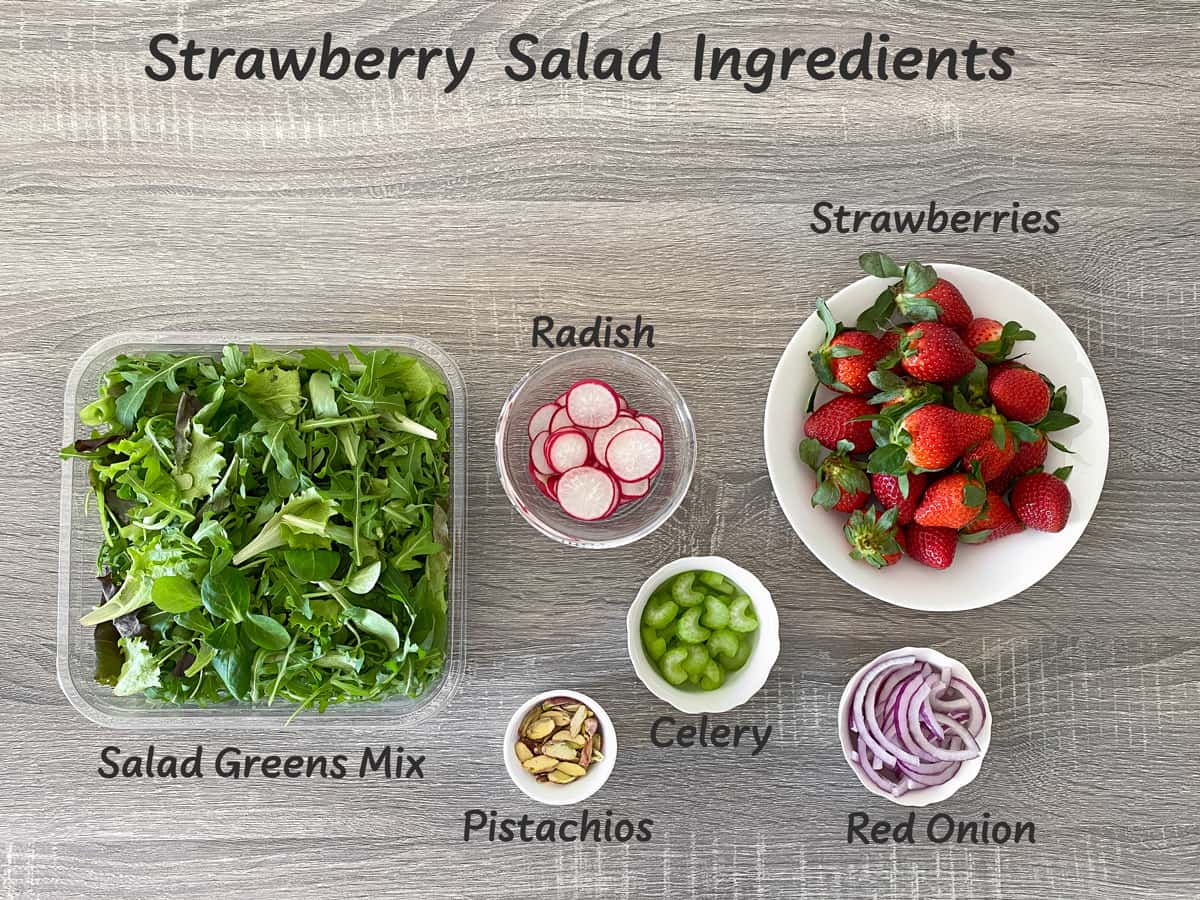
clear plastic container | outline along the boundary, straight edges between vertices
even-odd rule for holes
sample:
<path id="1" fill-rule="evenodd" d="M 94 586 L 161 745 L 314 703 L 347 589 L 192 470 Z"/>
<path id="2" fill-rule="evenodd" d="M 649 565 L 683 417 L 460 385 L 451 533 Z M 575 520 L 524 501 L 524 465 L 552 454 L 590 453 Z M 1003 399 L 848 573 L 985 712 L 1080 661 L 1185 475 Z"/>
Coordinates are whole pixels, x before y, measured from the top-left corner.
<path id="1" fill-rule="evenodd" d="M 288 727 L 339 726 L 409 726 L 435 715 L 452 697 L 464 670 L 465 591 L 464 542 L 466 516 L 466 390 L 462 375 L 452 358 L 435 344 L 423 338 L 398 334 L 218 334 L 164 332 L 119 334 L 101 340 L 84 352 L 68 376 L 65 394 L 63 446 L 88 433 L 78 420 L 80 409 L 95 398 L 99 378 L 120 354 L 133 355 L 150 351 L 219 353 L 226 343 L 257 344 L 280 350 L 319 346 L 337 352 L 351 344 L 367 350 L 389 348 L 413 355 L 440 371 L 446 383 L 451 403 L 451 489 L 448 512 L 451 541 L 446 662 L 442 678 L 417 700 L 401 697 L 375 702 L 336 704 L 322 713 L 305 709 Z M 106 727 L 250 729 L 282 727 L 295 710 L 295 704 L 227 703 L 207 706 L 167 705 L 140 696 L 120 697 L 92 679 L 96 663 L 92 628 L 81 625 L 78 620 L 95 605 L 98 594 L 95 559 L 101 536 L 94 506 L 89 515 L 84 508 L 89 489 L 87 463 L 73 458 L 64 462 L 60 503 L 59 583 L 56 662 L 60 686 L 73 706 L 93 722 Z"/>

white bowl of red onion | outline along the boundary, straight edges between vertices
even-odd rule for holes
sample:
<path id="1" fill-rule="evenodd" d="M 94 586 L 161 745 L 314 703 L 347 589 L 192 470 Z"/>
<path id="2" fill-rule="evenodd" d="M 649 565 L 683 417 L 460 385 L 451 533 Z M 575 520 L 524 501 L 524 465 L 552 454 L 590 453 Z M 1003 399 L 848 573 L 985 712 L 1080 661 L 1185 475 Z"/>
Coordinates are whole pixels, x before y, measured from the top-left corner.
<path id="1" fill-rule="evenodd" d="M 858 671 L 845 688 L 839 706 L 839 737 L 845 758 L 863 785 L 872 793 L 903 806 L 920 807 L 944 801 L 978 776 L 991 739 L 991 713 L 984 693 L 964 664 L 933 649 L 909 647 L 884 653 Z"/>

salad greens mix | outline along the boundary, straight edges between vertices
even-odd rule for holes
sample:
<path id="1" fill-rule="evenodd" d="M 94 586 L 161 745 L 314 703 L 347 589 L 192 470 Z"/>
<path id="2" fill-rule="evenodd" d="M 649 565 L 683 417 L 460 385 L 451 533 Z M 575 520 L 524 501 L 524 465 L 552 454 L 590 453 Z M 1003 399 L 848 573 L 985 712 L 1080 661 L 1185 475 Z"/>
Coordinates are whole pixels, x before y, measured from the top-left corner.
<path id="1" fill-rule="evenodd" d="M 86 459 L 103 536 L 98 555 L 99 605 L 81 620 L 96 629 L 97 679 L 122 696 L 138 694 L 170 704 L 291 701 L 298 709 L 424 693 L 440 676 L 446 654 L 450 403 L 442 377 L 416 358 L 387 349 L 337 354 L 317 348 L 285 353 L 253 345 L 246 351 L 229 344 L 220 357 L 159 352 L 120 357 L 101 380 L 98 399 L 80 412 L 93 435 L 62 450 L 62 456 Z"/>

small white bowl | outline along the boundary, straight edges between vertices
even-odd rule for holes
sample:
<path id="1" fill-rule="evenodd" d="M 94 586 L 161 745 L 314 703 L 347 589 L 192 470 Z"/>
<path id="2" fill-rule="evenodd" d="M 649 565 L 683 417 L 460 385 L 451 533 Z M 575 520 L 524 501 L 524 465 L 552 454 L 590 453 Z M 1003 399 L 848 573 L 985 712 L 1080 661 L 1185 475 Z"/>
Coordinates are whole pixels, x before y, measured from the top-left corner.
<path id="1" fill-rule="evenodd" d="M 644 582 L 627 614 L 627 637 L 628 651 L 636 673 L 644 685 L 656 696 L 682 712 L 694 714 L 723 712 L 745 703 L 763 686 L 779 654 L 779 624 L 777 611 L 770 593 L 757 577 L 743 568 L 721 557 L 708 556 L 682 558 L 663 566 Z M 750 657 L 741 669 L 728 674 L 724 684 L 715 690 L 686 689 L 670 685 L 644 651 L 640 631 L 642 612 L 652 592 L 674 575 L 693 570 L 715 571 L 732 581 L 751 598 L 760 626 L 751 636 L 753 646 Z"/>
<path id="2" fill-rule="evenodd" d="M 896 804 L 909 807 L 922 807 L 944 801 L 975 779 L 980 772 L 990 744 L 992 717 L 986 694 L 978 684 L 970 672 L 961 662 L 929 648 L 907 647 L 882 654 L 858 670 L 848 682 L 839 704 L 838 732 L 844 759 L 867 790 Z M 862 673 L 882 660 L 907 655 L 914 655 L 938 669 L 949 665 L 953 673 L 975 689 L 982 701 L 985 713 L 985 723 L 977 738 L 981 751 L 977 758 L 963 762 L 954 776 L 942 785 L 912 790 L 897 797 L 889 794 L 865 779 L 851 759 L 852 747 L 847 713 L 853 696 L 853 689 Z"/>
<path id="3" fill-rule="evenodd" d="M 598 703 L 586 694 L 569 690 L 555 690 L 541 693 L 522 705 L 513 716 L 506 731 L 502 750 L 508 774 L 516 786 L 530 798 L 544 804 L 557 806 L 578 803 L 590 797 L 606 782 L 614 767 L 618 747 L 616 732 L 608 715 Z M 587 774 L 574 782 L 563 785 L 537 781 L 534 775 L 525 770 L 516 756 L 515 747 L 521 722 L 533 707 L 549 699 L 559 697 L 567 697 L 584 704 L 599 720 L 599 733 L 603 734 L 602 760 L 588 767 Z"/>

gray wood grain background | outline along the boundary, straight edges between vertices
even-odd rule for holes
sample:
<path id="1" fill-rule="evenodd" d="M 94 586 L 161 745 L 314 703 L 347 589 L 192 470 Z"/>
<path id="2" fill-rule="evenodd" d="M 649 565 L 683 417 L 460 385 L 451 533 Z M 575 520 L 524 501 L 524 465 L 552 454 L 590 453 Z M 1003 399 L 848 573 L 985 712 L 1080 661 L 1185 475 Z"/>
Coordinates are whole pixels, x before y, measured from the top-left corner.
<path id="1" fill-rule="evenodd" d="M 1185 2 L 724 4 L 717 2 L 474 3 L 2 0 L 0 13 L 0 647 L 0 889 L 9 897 L 583 896 L 1180 898 L 1200 896 L 1200 624 L 1196 456 L 1200 348 L 1195 261 L 1200 164 L 1198 4 Z M 467 676 L 447 716 L 411 732 L 329 731 L 153 735 L 160 751 L 236 743 L 249 752 L 340 752 L 391 741 L 428 756 L 425 782 L 108 782 L 94 773 L 101 746 L 145 747 L 151 735 L 96 729 L 66 704 L 53 672 L 61 392 L 72 361 L 99 336 L 133 328 L 305 331 L 408 331 L 433 338 L 460 360 L 471 397 Z M 1092 524 L 1071 557 L 1024 596 L 975 612 L 940 617 L 894 609 L 850 590 L 807 553 L 774 502 L 759 445 L 763 399 L 776 358 L 814 299 L 856 278 L 855 256 L 868 246 L 991 268 L 1038 292 L 1080 336 L 1101 378 L 1113 425 L 1110 479 Z M 490 448 L 495 417 L 509 386 L 540 357 L 527 348 L 529 320 L 542 312 L 565 320 L 643 314 L 655 322 L 659 346 L 649 353 L 689 397 L 703 443 L 695 484 L 680 513 L 649 540 L 612 553 L 587 554 L 550 544 L 519 520 L 497 485 Z M 997 727 L 983 775 L 939 811 L 1037 822 L 1035 846 L 846 847 L 847 813 L 897 814 L 862 791 L 839 757 L 833 712 L 845 679 L 877 652 L 907 643 L 932 645 L 967 662 L 989 694 Z M 669 558 L 711 549 L 760 574 L 780 604 L 784 652 L 764 691 L 722 721 L 773 725 L 767 752 L 653 750 L 648 726 L 668 709 L 638 684 L 624 653 L 624 610 L 644 575 Z M 569 816 L 528 802 L 507 780 L 497 746 L 511 710 L 535 688 L 572 684 L 604 701 L 622 736 L 616 773 L 587 809 L 655 821 L 653 842 L 640 845 L 502 845 L 460 840 L 464 809 Z M 691 84 L 682 50 L 700 29 L 745 46 L 855 42 L 869 28 L 918 44 L 1009 43 L 1017 49 L 1016 78 L 998 84 L 793 82 L 754 98 L 733 84 Z M 328 27 L 348 44 L 477 44 L 481 55 L 469 82 L 449 97 L 427 83 L 151 83 L 142 73 L 148 36 L 164 29 L 225 46 L 306 44 Z M 1064 227 L 1056 236 L 818 237 L 805 228 L 814 201 L 921 206 L 932 199 L 965 207 L 1062 208 Z M 581 30 L 630 48 L 661 29 L 671 76 L 654 85 L 517 85 L 502 78 L 497 51 L 520 29 L 560 42 Z"/>

